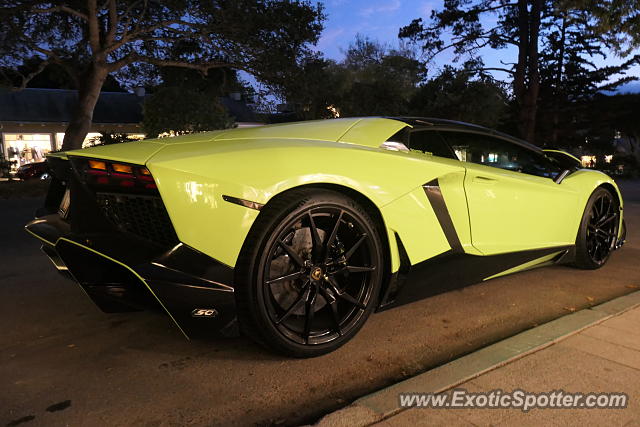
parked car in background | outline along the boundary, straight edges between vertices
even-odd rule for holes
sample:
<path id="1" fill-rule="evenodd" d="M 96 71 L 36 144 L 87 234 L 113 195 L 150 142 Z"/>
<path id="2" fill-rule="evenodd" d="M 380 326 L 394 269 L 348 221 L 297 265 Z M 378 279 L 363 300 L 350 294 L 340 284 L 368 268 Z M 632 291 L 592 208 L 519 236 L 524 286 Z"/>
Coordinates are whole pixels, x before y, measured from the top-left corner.
<path id="1" fill-rule="evenodd" d="M 49 174 L 49 168 L 47 162 L 43 161 L 44 162 L 30 163 L 26 164 L 19 167 L 16 173 L 16 177 L 22 180 L 37 179 L 48 179 L 50 175 Z"/>

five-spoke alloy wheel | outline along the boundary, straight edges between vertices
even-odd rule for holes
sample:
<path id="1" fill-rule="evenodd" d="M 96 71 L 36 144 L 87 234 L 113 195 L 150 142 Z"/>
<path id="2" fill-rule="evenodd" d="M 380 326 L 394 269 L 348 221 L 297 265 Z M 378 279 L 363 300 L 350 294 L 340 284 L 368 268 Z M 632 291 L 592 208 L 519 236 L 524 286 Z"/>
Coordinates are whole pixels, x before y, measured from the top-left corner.
<path id="1" fill-rule="evenodd" d="M 379 233 L 375 223 L 363 207 L 343 194 L 327 190 L 295 190 L 281 197 L 268 206 L 269 211 L 261 213 L 249 239 L 250 246 L 245 245 L 241 259 L 247 274 L 240 274 L 239 287 L 236 291 L 241 325 L 244 331 L 261 342 L 283 353 L 300 357 L 311 357 L 331 351 L 348 341 L 362 326 L 376 304 L 384 266 Z"/>

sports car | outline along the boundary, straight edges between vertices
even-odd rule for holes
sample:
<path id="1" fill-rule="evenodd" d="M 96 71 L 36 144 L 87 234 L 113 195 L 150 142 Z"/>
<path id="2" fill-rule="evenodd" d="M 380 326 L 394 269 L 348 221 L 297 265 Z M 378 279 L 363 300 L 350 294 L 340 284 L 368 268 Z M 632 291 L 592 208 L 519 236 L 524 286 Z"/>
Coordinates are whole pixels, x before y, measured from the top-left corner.
<path id="1" fill-rule="evenodd" d="M 187 337 L 242 333 L 273 350 L 294 357 L 311 357 L 332 351 L 352 339 L 373 311 L 383 310 L 452 289 L 538 266 L 562 263 L 585 269 L 599 269 L 625 240 L 622 197 L 615 182 L 602 172 L 581 169 L 579 160 L 559 150 L 544 150 L 521 140 L 475 125 L 438 119 L 373 117 L 312 121 L 208 132 L 56 153 L 48 157 L 52 178 L 46 201 L 25 229 L 42 242 L 42 249 L 60 273 L 74 280 L 103 312 L 117 312 L 153 308 L 165 312 Z"/>

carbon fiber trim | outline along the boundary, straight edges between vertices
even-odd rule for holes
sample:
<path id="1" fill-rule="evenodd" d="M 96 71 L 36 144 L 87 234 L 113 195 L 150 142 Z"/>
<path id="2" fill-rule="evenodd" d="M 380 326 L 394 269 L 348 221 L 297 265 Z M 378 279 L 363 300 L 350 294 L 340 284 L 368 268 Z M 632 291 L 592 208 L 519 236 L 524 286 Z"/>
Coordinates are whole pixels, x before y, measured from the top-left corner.
<path id="1" fill-rule="evenodd" d="M 561 246 L 484 256 L 472 255 L 464 253 L 456 253 L 451 250 L 412 266 L 402 265 L 394 281 L 394 286 L 388 293 L 385 300 L 381 303 L 379 310 L 385 309 L 409 303 L 449 291 L 462 288 L 480 282 L 489 277 L 508 270 L 553 253 L 570 249 L 572 246 Z M 562 257 L 560 253 L 555 261 Z"/>
<path id="2" fill-rule="evenodd" d="M 423 188 L 441 227 L 450 246 L 453 253 L 465 253 L 456 231 L 442 194 L 437 178 L 423 185 Z"/>

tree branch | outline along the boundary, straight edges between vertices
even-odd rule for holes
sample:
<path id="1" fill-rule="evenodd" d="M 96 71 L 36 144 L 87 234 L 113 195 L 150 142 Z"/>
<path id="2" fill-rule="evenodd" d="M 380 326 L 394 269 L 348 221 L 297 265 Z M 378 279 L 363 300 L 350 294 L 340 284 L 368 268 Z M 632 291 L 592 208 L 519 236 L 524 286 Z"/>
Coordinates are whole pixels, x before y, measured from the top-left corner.
<path id="1" fill-rule="evenodd" d="M 105 43 L 106 45 L 110 45 L 114 40 L 118 25 L 119 21 L 117 11 L 117 7 L 116 0 L 108 0 L 109 12 L 109 30 L 106 36 Z"/>
<path id="2" fill-rule="evenodd" d="M 54 52 L 52 51 L 35 46 L 33 50 L 46 56 L 46 60 L 51 63 L 55 63 L 61 66 L 74 81 L 77 86 L 79 82 L 78 78 L 77 69 L 68 65 L 67 62 Z"/>
<path id="3" fill-rule="evenodd" d="M 30 9 L 30 12 L 39 14 L 43 14 L 57 12 L 65 12 L 69 14 L 80 18 L 86 21 L 88 20 L 88 16 L 85 14 L 67 6 L 62 5 L 49 8 L 34 8 Z"/>
<path id="4" fill-rule="evenodd" d="M 210 69 L 219 68 L 231 68 L 249 71 L 247 67 L 241 64 L 227 62 L 213 61 L 202 63 L 191 63 L 182 61 L 161 59 L 132 53 L 117 61 L 108 65 L 109 72 L 114 72 L 130 64 L 137 62 L 142 62 L 158 66 L 168 66 L 192 69 L 201 71 L 205 76 Z"/>
<path id="5" fill-rule="evenodd" d="M 119 40 L 104 49 L 105 53 L 109 53 L 113 52 L 132 40 L 162 40 L 167 41 L 171 38 L 163 37 L 145 36 L 144 33 L 152 33 L 157 30 L 163 29 L 185 36 L 196 36 L 202 38 L 202 34 L 189 33 L 189 32 L 175 28 L 167 27 L 170 25 L 183 25 L 191 27 L 195 27 L 197 25 L 181 20 L 172 20 L 170 21 L 163 21 L 155 25 L 140 29 L 137 25 L 133 32 L 128 33 L 125 31 Z"/>
<path id="6" fill-rule="evenodd" d="M 517 3 L 508 3 L 500 5 L 491 7 L 489 7 L 481 9 L 476 9 L 472 11 L 475 13 L 482 13 L 489 12 L 502 9 L 509 7 L 516 6 L 519 4 Z"/>
<path id="7" fill-rule="evenodd" d="M 97 14 L 97 7 L 96 0 L 87 0 L 88 9 L 88 13 L 89 19 L 88 18 L 89 34 L 89 41 L 93 54 L 96 55 L 100 50 L 100 35 L 98 19 Z"/>
<path id="8" fill-rule="evenodd" d="M 509 69 L 497 67 L 484 67 L 477 70 L 475 71 L 499 71 L 511 74 L 515 74 L 515 71 Z"/>
<path id="9" fill-rule="evenodd" d="M 461 45 L 471 42 L 475 40 L 477 45 L 477 40 L 481 39 L 485 40 L 485 45 L 490 42 L 491 33 L 499 27 L 495 27 L 476 35 L 468 35 L 464 37 L 460 37 L 454 40 L 449 44 L 444 46 L 433 53 L 427 57 L 428 62 L 436 56 L 441 53 L 451 48 L 456 48 Z M 477 48 L 473 48 L 473 50 L 477 50 Z"/>
<path id="10" fill-rule="evenodd" d="M 25 76 L 21 74 L 22 81 L 20 86 L 11 90 L 17 91 L 25 89 L 29 82 L 35 77 L 43 71 L 50 63 L 50 59 L 48 57 L 38 65 L 37 69 Z"/>

